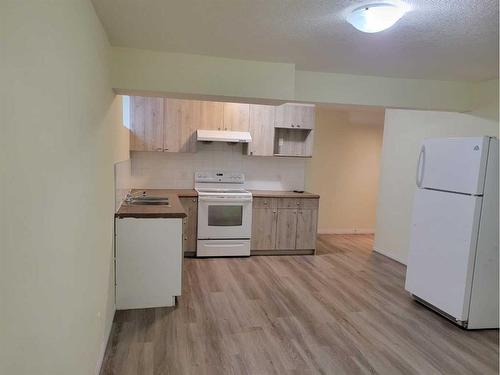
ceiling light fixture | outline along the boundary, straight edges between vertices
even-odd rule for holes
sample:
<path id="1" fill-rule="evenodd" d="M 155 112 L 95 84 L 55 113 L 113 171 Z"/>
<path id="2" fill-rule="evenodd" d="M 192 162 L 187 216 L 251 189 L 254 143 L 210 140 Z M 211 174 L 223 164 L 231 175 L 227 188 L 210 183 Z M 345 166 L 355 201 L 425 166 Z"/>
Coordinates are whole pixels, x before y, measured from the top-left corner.
<path id="1" fill-rule="evenodd" d="M 407 11 L 403 5 L 404 4 L 382 3 L 371 3 L 373 4 L 368 4 L 358 7 L 347 13 L 346 20 L 357 29 L 363 32 L 370 33 L 376 33 L 387 29 L 394 25 Z"/>

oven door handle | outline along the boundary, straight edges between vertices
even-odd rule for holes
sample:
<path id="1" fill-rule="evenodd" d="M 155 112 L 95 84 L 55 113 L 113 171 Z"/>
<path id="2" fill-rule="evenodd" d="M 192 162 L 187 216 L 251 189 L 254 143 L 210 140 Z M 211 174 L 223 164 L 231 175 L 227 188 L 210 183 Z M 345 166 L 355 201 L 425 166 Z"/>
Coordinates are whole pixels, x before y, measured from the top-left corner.
<path id="1" fill-rule="evenodd" d="M 199 196 L 198 200 L 204 202 L 208 202 L 229 203 L 236 203 L 234 204 L 243 203 L 250 203 L 252 202 L 252 198 L 238 198 L 236 199 L 232 198 L 216 197 L 203 197 Z"/>

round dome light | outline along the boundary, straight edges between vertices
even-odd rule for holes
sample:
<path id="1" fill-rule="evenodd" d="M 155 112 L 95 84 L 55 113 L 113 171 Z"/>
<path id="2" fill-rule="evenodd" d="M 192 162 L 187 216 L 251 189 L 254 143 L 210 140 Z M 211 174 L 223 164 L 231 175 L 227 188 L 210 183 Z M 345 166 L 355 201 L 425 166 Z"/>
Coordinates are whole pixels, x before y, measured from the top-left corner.
<path id="1" fill-rule="evenodd" d="M 376 3 L 374 4 L 368 4 L 356 8 L 347 14 L 346 19 L 350 24 L 360 31 L 368 33 L 376 33 L 387 29 L 394 25 L 406 12 L 404 8 L 395 4 L 387 3 Z"/>

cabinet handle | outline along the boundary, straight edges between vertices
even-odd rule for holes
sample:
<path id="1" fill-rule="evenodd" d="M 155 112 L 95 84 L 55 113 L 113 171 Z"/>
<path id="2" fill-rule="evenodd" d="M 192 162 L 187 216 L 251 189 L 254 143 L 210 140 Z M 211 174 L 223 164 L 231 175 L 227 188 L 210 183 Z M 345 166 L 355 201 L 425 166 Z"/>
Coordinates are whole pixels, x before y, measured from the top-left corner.
<path id="1" fill-rule="evenodd" d="M 296 202 L 297 205 L 300 205 L 300 202 Z"/>
<path id="2" fill-rule="evenodd" d="M 185 238 L 183 239 L 187 241 L 188 238 L 187 237 L 183 237 Z"/>
<path id="3" fill-rule="evenodd" d="M 197 202 L 197 199 L 195 198 L 194 197 L 192 201 L 194 202 Z"/>
<path id="4" fill-rule="evenodd" d="M 291 126 L 292 128 L 296 126 L 294 125 L 293 123 Z"/>

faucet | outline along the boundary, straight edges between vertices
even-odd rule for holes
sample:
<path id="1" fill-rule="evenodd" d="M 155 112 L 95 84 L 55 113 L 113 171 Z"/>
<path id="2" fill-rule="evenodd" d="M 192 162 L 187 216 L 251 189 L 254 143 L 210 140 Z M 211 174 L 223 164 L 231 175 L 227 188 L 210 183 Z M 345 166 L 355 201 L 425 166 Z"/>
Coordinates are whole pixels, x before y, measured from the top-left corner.
<path id="1" fill-rule="evenodd" d="M 133 199 L 140 197 L 140 196 L 145 197 L 146 195 L 146 191 L 136 191 L 138 192 L 130 193 L 132 192 L 127 193 L 126 197 L 124 201 L 127 203 L 131 203 Z"/>

